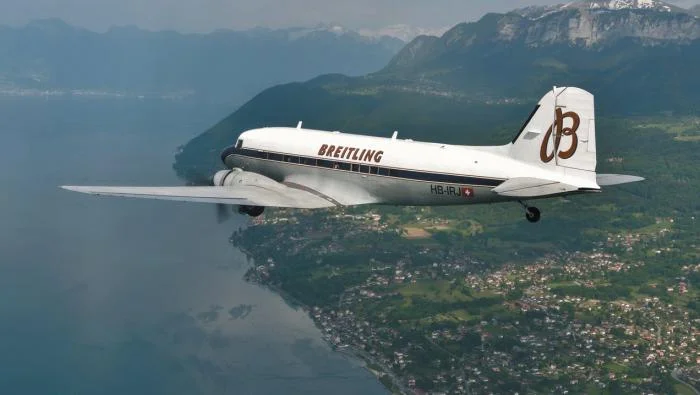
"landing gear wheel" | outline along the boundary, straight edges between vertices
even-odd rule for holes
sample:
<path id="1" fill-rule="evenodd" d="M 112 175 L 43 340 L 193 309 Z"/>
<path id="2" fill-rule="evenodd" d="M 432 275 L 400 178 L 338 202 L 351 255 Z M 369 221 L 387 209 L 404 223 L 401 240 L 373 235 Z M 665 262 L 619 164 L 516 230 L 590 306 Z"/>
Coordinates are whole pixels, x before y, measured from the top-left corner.
<path id="1" fill-rule="evenodd" d="M 534 223 L 536 223 L 540 221 L 541 215 L 540 210 L 535 207 L 527 207 L 526 210 L 526 218 L 529 222 Z"/>
<path id="2" fill-rule="evenodd" d="M 248 215 L 251 217 L 258 217 L 263 214 L 264 210 L 264 207 L 258 206 L 240 206 L 238 210 L 240 212 L 239 213 Z"/>

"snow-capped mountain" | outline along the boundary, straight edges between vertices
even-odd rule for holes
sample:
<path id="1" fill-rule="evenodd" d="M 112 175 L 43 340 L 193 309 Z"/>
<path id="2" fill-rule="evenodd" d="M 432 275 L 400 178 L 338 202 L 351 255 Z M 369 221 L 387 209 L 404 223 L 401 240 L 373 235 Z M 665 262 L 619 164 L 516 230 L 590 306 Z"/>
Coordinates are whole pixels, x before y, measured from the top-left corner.
<path id="1" fill-rule="evenodd" d="M 338 36 L 350 36 L 361 37 L 373 42 L 390 39 L 399 40 L 406 43 L 421 35 L 434 36 L 440 36 L 452 27 L 448 26 L 437 28 L 427 28 L 415 27 L 403 24 L 390 25 L 385 27 L 374 29 L 365 28 L 359 29 L 351 29 L 338 24 L 319 24 L 312 27 L 297 27 L 281 29 L 273 29 L 260 27 L 244 31 L 242 32 L 252 36 L 267 36 L 274 35 L 278 37 L 285 37 L 290 40 L 295 40 L 319 34 L 324 34 L 329 33 Z"/>
<path id="2" fill-rule="evenodd" d="M 531 6 L 516 10 L 514 12 L 531 19 L 537 19 L 560 11 L 571 10 L 587 10 L 594 11 L 598 10 L 602 11 L 607 10 L 615 11 L 632 10 L 647 10 L 668 13 L 691 13 L 690 11 L 666 2 L 658 0 L 583 0 L 567 3 L 548 6 Z"/>
<path id="3" fill-rule="evenodd" d="M 504 14 L 488 14 L 477 22 L 459 24 L 440 37 L 420 37 L 411 42 L 396 55 L 390 64 L 389 69 L 409 69 L 418 64 L 438 63 L 457 55 L 473 50 L 477 57 L 499 48 L 510 51 L 518 48 L 532 50 L 539 48 L 586 48 L 599 50 L 627 44 L 628 48 L 653 47 L 695 46 L 700 45 L 700 19 L 687 11 L 657 0 L 612 0 L 607 2 L 595 1 L 580 1 L 562 5 L 543 7 L 531 7 Z"/>
<path id="4" fill-rule="evenodd" d="M 387 36 L 397 38 L 408 43 L 415 38 L 422 35 L 439 37 L 452 27 L 448 26 L 436 28 L 427 28 L 415 27 L 403 24 L 396 24 L 377 29 L 361 29 L 357 32 L 361 35 L 368 37 L 378 37 Z"/>
<path id="5" fill-rule="evenodd" d="M 669 12 L 678 11 L 683 12 L 684 10 L 678 7 L 663 1 L 655 0 L 611 0 L 603 1 L 597 0 L 599 1 L 583 1 L 575 3 L 573 6 L 583 6 L 592 9 L 608 9 L 612 10 L 635 9 L 647 9 L 664 12 Z"/>
<path id="6" fill-rule="evenodd" d="M 537 6 L 520 9 L 501 17 L 497 25 L 496 39 L 502 41 L 522 40 L 530 46 L 540 46 L 559 43 L 590 46 L 611 44 L 621 39 L 636 39 L 647 45 L 653 45 L 670 42 L 687 43 L 700 38 L 700 20 L 690 11 L 659 0 L 621 0 L 593 1 L 587 0 L 551 6 Z"/>

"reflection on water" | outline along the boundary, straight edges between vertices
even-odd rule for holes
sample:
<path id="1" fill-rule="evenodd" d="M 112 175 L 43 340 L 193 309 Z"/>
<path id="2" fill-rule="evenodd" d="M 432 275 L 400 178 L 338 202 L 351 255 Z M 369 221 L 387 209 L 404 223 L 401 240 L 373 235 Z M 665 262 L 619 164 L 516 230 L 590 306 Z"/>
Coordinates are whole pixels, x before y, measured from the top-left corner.
<path id="1" fill-rule="evenodd" d="M 254 306 L 249 304 L 241 304 L 230 309 L 229 312 L 231 319 L 245 319 L 252 311 Z"/>
<path id="2" fill-rule="evenodd" d="M 61 184 L 127 184 L 138 185 L 179 183 L 170 169 L 176 148 L 226 114 L 227 109 L 171 102 L 0 99 L 0 171 L 2 219 L 0 226 L 0 393 L 106 393 L 191 394 L 196 393 L 265 394 L 386 393 L 373 377 L 354 362 L 332 352 L 320 339 L 321 335 L 304 313 L 291 308 L 275 294 L 241 280 L 247 267 L 245 257 L 227 243 L 231 231 L 246 224 L 241 216 L 225 224 L 217 224 L 213 207 L 195 204 L 99 198 L 75 194 L 55 188 Z"/>

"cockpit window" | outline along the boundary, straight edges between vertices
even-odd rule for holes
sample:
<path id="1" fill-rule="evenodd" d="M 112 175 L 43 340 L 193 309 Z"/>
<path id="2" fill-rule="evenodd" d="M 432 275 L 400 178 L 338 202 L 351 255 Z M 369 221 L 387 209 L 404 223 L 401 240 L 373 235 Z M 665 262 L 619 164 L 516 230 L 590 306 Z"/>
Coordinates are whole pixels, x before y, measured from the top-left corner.
<path id="1" fill-rule="evenodd" d="M 235 147 L 238 149 L 242 148 L 243 144 L 243 140 L 242 139 L 238 139 L 236 143 Z"/>

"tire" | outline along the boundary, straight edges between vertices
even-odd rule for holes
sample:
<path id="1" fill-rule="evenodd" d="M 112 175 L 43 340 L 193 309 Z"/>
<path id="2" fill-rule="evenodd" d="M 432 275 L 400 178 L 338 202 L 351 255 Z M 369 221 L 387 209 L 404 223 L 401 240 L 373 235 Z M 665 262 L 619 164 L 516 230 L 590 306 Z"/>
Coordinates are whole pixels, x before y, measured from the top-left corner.
<path id="1" fill-rule="evenodd" d="M 245 214 L 251 217 L 258 217 L 263 214 L 265 208 L 260 206 L 240 206 L 238 210 L 240 214 Z"/>
<path id="2" fill-rule="evenodd" d="M 529 222 L 534 223 L 535 223 L 539 222 L 541 218 L 541 214 L 539 210 L 535 207 L 528 207 L 526 210 L 526 218 Z"/>

